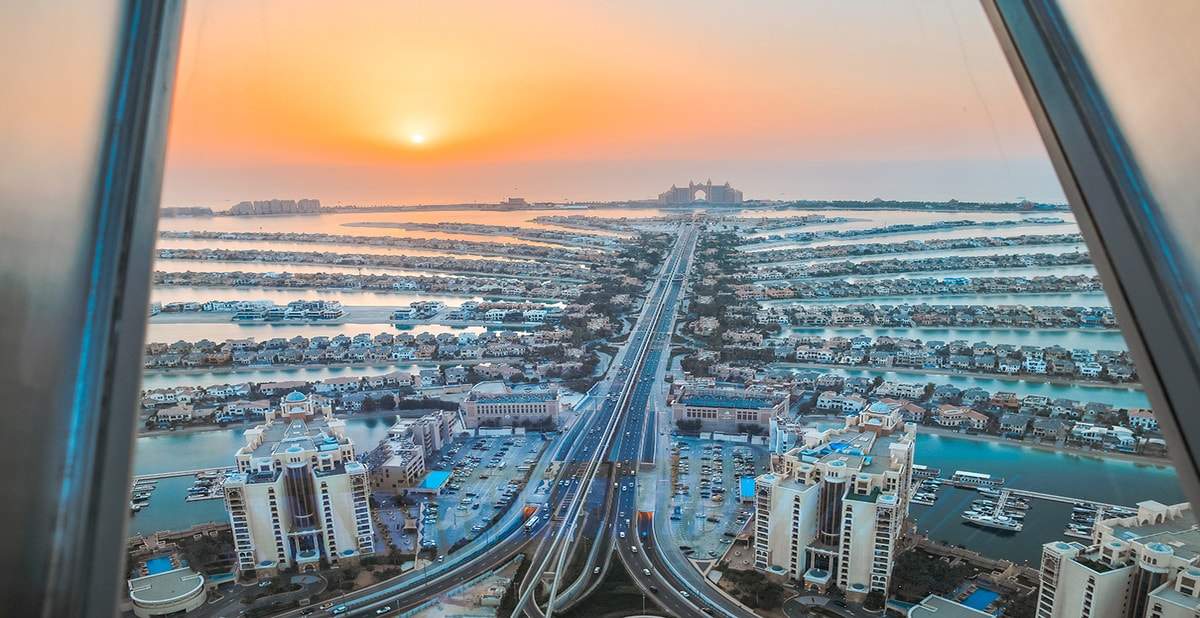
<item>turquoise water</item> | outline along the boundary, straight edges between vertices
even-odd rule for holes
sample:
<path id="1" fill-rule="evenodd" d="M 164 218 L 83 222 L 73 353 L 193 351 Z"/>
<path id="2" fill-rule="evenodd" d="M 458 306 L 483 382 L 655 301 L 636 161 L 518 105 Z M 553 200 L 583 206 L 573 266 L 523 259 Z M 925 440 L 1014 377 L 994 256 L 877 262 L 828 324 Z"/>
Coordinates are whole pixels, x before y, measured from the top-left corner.
<path id="1" fill-rule="evenodd" d="M 971 343 L 985 341 L 995 345 L 1003 344 L 1048 346 L 1059 345 L 1069 349 L 1084 348 L 1091 350 L 1127 350 L 1123 335 L 1116 329 L 1084 329 L 1038 330 L 959 328 L 899 328 L 877 327 L 843 328 L 797 327 L 784 327 L 781 335 L 788 336 L 817 335 L 827 339 L 836 336 L 851 338 L 858 335 L 866 335 L 873 338 L 884 336 L 909 338 L 924 341 L 939 340 L 945 342 L 965 340 Z"/>
<path id="2" fill-rule="evenodd" d="M 173 566 L 171 559 L 168 557 L 162 556 L 149 559 L 145 561 L 146 568 L 149 575 L 153 575 L 172 570 Z"/>
<path id="3" fill-rule="evenodd" d="M 312 382 L 334 377 L 354 376 L 358 377 L 382 375 L 396 370 L 414 373 L 421 369 L 436 368 L 436 365 L 411 364 L 402 364 L 371 366 L 326 367 L 318 366 L 307 368 L 268 370 L 262 370 L 251 373 L 228 370 L 220 371 L 189 373 L 158 373 L 147 375 L 143 378 L 142 388 L 146 389 L 185 386 L 203 386 L 241 383 L 247 381 L 261 382 L 302 380 Z"/>
<path id="4" fill-rule="evenodd" d="M 1097 402 L 1108 403 L 1118 408 L 1149 407 L 1149 400 L 1142 390 L 1051 383 L 1031 380 L 1007 380 L 967 375 L 934 375 L 912 374 L 864 369 L 852 369 L 835 366 L 821 366 L 817 371 L 833 373 L 847 377 L 867 377 L 882 376 L 884 380 L 905 383 L 919 383 L 950 384 L 961 390 L 977 387 L 993 392 L 1002 391 L 1012 391 L 1022 397 L 1026 395 L 1042 395 L 1052 399 L 1065 398 L 1083 402 Z"/>
<path id="5" fill-rule="evenodd" d="M 160 238 L 157 242 L 156 249 L 194 249 L 237 250 L 256 249 L 278 251 L 352 253 L 363 253 L 383 255 L 428 256 L 452 256 L 458 259 L 469 260 L 512 260 L 504 256 L 489 256 L 457 253 L 449 254 L 445 251 L 411 248 L 376 246 L 361 246 L 348 244 L 271 241 L 241 241 L 237 240 L 188 238 Z M 156 263 L 156 268 L 163 270 L 178 270 L 178 268 L 169 268 L 169 264 L 181 262 L 177 260 L 165 260 Z M 356 234 L 348 233 L 351 237 Z"/>
<path id="6" fill-rule="evenodd" d="M 977 589 L 964 600 L 962 604 L 977 610 L 983 611 L 1001 595 L 996 592 L 983 589 Z"/>
<path id="7" fill-rule="evenodd" d="M 984 442 L 949 436 L 920 434 L 917 440 L 914 462 L 939 469 L 945 479 L 958 470 L 990 474 L 1005 479 L 1005 487 L 1035 491 L 1129 506 L 1145 500 L 1155 500 L 1168 505 L 1186 501 L 1173 467 L 1113 460 L 1099 454 L 1092 456 L 1038 449 L 1013 443 Z M 963 546 L 991 557 L 1007 559 L 1019 564 L 1026 562 L 1036 565 L 1040 559 L 1042 544 L 1065 539 L 1061 534 L 1070 516 L 1072 505 L 1035 500 L 1026 515 L 1023 531 L 1016 534 L 978 528 L 965 523 L 960 516 L 979 495 L 973 490 L 944 488 L 933 506 L 911 505 L 910 515 L 919 532 L 934 540 Z"/>
<path id="8" fill-rule="evenodd" d="M 391 307 L 406 306 L 415 301 L 441 300 L 449 306 L 457 306 L 468 300 L 483 301 L 483 296 L 435 294 L 398 291 L 392 292 L 304 289 L 236 288 L 170 286 L 158 286 L 151 289 L 151 301 L 164 303 L 197 301 L 202 303 L 211 300 L 271 300 L 278 304 L 285 305 L 294 300 L 336 300 L 347 306 L 386 306 Z"/>

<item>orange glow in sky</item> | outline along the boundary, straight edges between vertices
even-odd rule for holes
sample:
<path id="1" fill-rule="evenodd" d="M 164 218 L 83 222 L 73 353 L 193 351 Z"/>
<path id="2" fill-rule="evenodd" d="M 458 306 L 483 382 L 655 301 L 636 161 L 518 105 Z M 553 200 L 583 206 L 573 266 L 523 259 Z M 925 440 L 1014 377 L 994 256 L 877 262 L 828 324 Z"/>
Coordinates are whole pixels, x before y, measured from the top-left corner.
<path id="1" fill-rule="evenodd" d="M 588 3 L 580 2 L 338 2 L 189 0 L 177 79 L 163 203 L 221 206 L 225 200 L 310 197 L 359 204 L 495 201 L 517 194 L 536 201 L 641 199 L 688 180 L 731 181 L 751 198 L 858 198 L 1061 199 L 1039 139 L 981 9 L 971 2 Z M 963 187 L 964 172 L 981 184 Z"/>

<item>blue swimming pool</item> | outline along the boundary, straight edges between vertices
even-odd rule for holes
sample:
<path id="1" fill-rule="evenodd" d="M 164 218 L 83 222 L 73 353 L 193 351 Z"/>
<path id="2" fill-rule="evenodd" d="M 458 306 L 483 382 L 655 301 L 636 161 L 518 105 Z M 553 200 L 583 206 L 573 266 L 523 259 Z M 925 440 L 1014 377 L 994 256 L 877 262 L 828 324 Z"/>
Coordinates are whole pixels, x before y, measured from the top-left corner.
<path id="1" fill-rule="evenodd" d="M 1000 596 L 1000 594 L 991 590 L 977 589 L 964 600 L 963 604 L 973 609 L 985 611 L 988 606 Z"/>
<path id="2" fill-rule="evenodd" d="M 162 556 L 146 560 L 146 568 L 149 575 L 154 575 L 160 573 L 169 571 L 174 568 L 170 557 Z"/>

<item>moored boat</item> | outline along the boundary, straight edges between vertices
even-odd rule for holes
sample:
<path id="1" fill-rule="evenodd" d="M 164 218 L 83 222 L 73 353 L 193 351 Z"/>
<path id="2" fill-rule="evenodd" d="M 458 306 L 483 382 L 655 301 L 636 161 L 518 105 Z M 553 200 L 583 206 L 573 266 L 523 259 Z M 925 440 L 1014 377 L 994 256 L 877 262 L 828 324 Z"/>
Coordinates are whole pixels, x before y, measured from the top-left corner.
<path id="1" fill-rule="evenodd" d="M 1023 524 L 1005 516 L 973 515 L 967 513 L 963 513 L 963 518 L 970 524 L 985 528 L 995 529 L 1004 531 L 1019 532 L 1023 529 Z"/>

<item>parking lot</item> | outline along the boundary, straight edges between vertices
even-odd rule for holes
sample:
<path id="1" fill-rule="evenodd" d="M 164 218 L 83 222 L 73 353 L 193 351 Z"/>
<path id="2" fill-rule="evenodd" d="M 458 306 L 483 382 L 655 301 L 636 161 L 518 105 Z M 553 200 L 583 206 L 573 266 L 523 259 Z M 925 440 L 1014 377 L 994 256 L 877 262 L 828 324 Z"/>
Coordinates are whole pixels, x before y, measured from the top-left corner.
<path id="1" fill-rule="evenodd" d="M 417 543 L 422 548 L 437 548 L 442 555 L 454 544 L 465 538 L 469 540 L 485 533 L 492 520 L 509 508 L 525 506 L 517 498 L 548 442 L 541 433 L 458 439 L 451 443 L 432 469 L 452 472 L 440 495 L 409 494 L 407 509 L 383 507 L 379 515 L 394 536 L 397 524 L 401 526 L 398 546 L 405 551 L 412 551 Z M 376 496 L 382 505 L 396 502 L 384 492 Z M 403 533 L 405 520 L 411 520 L 410 531 L 415 527 L 415 535 Z"/>
<path id="2" fill-rule="evenodd" d="M 769 462 L 769 454 L 765 446 L 739 443 L 704 441 L 694 438 L 679 438 L 672 442 L 674 491 L 670 504 L 670 529 L 677 544 L 686 548 L 685 553 L 694 558 L 713 558 L 721 556 L 729 549 L 737 535 L 743 531 L 753 515 L 753 502 L 740 502 L 739 478 L 752 478 L 762 473 Z"/>

